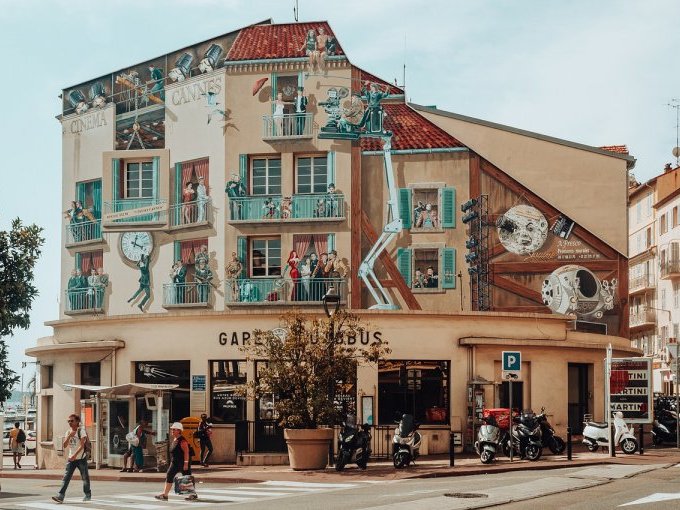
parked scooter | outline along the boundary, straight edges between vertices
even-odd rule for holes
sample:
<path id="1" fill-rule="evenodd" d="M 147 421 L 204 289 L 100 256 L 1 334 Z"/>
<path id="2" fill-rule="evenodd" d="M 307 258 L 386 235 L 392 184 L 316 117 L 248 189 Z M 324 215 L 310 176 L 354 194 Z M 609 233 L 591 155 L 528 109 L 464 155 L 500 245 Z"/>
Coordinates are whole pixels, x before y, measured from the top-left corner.
<path id="1" fill-rule="evenodd" d="M 493 416 L 489 416 L 481 419 L 485 423 L 479 427 L 477 440 L 474 445 L 476 451 L 479 456 L 482 463 L 487 464 L 492 463 L 501 445 L 501 431 L 494 417 Z"/>
<path id="2" fill-rule="evenodd" d="M 562 438 L 556 435 L 554 430 L 548 421 L 545 412 L 545 408 L 542 406 L 540 414 L 536 416 L 541 428 L 541 439 L 543 448 L 549 448 L 552 453 L 556 455 L 560 454 L 565 450 L 566 444 Z"/>
<path id="3" fill-rule="evenodd" d="M 505 455 L 509 456 L 511 446 L 513 449 L 513 453 L 521 458 L 527 458 L 531 461 L 536 461 L 541 457 L 542 451 L 541 426 L 535 414 L 529 410 L 525 410 L 518 416 L 514 416 L 511 434 L 507 438 L 503 447 Z"/>
<path id="4" fill-rule="evenodd" d="M 614 424 L 615 428 L 614 447 L 620 446 L 623 452 L 627 454 L 632 454 L 636 452 L 638 448 L 638 443 L 633 433 L 633 429 L 628 427 L 623 418 L 623 414 L 620 410 L 614 413 Z M 599 446 L 608 447 L 609 441 L 609 430 L 608 423 L 589 421 L 584 423 L 585 425 L 583 432 L 583 442 L 591 452 L 596 452 Z"/>
<path id="5" fill-rule="evenodd" d="M 677 421 L 677 416 L 674 410 L 662 409 L 656 409 L 652 430 L 652 440 L 654 445 L 660 445 L 665 442 L 672 443 L 676 443 L 677 439 L 676 433 Z"/>
<path id="6" fill-rule="evenodd" d="M 342 471 L 347 464 L 355 462 L 360 469 L 366 469 L 371 452 L 371 442 L 370 425 L 364 424 L 359 427 L 344 421 L 338 437 L 338 453 L 334 468 L 338 471 Z"/>
<path id="7" fill-rule="evenodd" d="M 416 424 L 413 416 L 409 414 L 404 414 L 396 427 L 393 439 L 393 463 L 395 468 L 400 469 L 408 466 L 418 458 L 421 442 L 421 436 L 417 431 L 418 425 Z"/>

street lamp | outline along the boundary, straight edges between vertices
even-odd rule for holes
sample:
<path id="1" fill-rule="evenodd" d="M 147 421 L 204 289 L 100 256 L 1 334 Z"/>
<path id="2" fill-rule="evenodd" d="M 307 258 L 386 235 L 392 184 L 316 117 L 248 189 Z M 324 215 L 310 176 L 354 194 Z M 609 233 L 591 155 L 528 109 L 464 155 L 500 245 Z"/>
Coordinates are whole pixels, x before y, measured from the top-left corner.
<path id="1" fill-rule="evenodd" d="M 336 289 L 331 285 L 325 295 L 323 296 L 322 301 L 324 308 L 327 317 L 332 319 L 335 314 L 339 311 L 340 305 L 340 296 Z"/>

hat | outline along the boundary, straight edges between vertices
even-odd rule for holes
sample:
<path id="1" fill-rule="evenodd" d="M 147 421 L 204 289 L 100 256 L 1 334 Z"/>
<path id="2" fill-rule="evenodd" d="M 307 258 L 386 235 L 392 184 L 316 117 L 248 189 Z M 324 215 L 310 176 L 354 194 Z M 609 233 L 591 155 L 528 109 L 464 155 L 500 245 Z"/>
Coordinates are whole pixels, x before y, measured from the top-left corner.
<path id="1" fill-rule="evenodd" d="M 179 422 L 174 422 L 170 428 L 171 429 L 176 429 L 182 431 L 183 431 L 183 425 Z"/>

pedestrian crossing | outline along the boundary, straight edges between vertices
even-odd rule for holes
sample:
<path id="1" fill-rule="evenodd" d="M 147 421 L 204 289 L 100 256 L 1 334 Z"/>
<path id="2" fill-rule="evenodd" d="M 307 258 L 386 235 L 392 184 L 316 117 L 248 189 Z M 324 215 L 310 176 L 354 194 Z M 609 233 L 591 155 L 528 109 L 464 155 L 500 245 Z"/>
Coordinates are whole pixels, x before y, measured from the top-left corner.
<path id="1" fill-rule="evenodd" d="M 36 510 L 110 510 L 114 508 L 123 508 L 131 510 L 155 510 L 180 509 L 185 506 L 198 507 L 216 505 L 250 503 L 278 498 L 307 495 L 333 491 L 350 489 L 359 485 L 354 483 L 320 483 L 288 481 L 267 481 L 256 484 L 233 486 L 229 485 L 228 488 L 218 488 L 197 486 L 198 500 L 186 501 L 184 495 L 177 495 L 170 493 L 168 501 L 159 501 L 153 497 L 159 492 L 148 492 L 133 494 L 113 494 L 102 496 L 95 495 L 90 502 L 83 503 L 81 493 L 71 497 L 67 496 L 63 503 L 59 504 L 46 497 L 30 502 L 24 501 L 15 505 L 23 509 Z"/>

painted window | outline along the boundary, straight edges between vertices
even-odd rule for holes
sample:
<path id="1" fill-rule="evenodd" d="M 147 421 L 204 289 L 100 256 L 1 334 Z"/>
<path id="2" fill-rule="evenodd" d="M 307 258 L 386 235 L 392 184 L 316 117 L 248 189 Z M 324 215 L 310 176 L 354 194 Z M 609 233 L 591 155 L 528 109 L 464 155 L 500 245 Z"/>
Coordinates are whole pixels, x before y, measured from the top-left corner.
<path id="1" fill-rule="evenodd" d="M 409 229 L 413 232 L 437 230 L 455 227 L 456 201 L 455 188 L 447 187 L 443 184 L 414 184 L 407 188 L 398 189 L 398 211 L 405 229 Z"/>
<path id="2" fill-rule="evenodd" d="M 154 174 L 152 161 L 147 162 L 132 162 L 126 164 L 125 181 L 125 198 L 154 198 Z"/>
<path id="3" fill-rule="evenodd" d="M 392 424 L 394 419 L 406 413 L 414 416 L 416 422 L 423 424 L 448 424 L 449 418 L 449 361 L 391 360 L 381 360 L 378 365 L 378 420 L 380 424 Z"/>
<path id="4" fill-rule="evenodd" d="M 101 218 L 101 187 L 102 183 L 101 179 L 76 183 L 76 200 L 80 201 L 82 208 L 90 213 L 94 218 L 99 219 Z"/>
<path id="5" fill-rule="evenodd" d="M 274 238 L 255 238 L 251 240 L 251 255 L 249 259 L 251 264 L 251 277 L 268 277 L 281 275 L 281 241 L 279 237 Z"/>
<path id="6" fill-rule="evenodd" d="M 452 289 L 456 287 L 456 252 L 455 248 L 440 247 L 434 246 L 414 246 L 410 248 L 397 248 L 397 266 L 407 285 L 417 292 L 430 292 L 440 289 Z"/>
<path id="7" fill-rule="evenodd" d="M 250 187 L 252 195 L 281 195 L 281 160 L 278 158 L 258 158 L 252 160 L 251 173 L 251 185 Z"/>
<path id="8" fill-rule="evenodd" d="M 246 395 L 237 395 L 237 389 L 245 387 L 247 382 L 246 361 L 242 360 L 221 360 L 217 361 L 210 361 L 210 415 L 214 423 L 233 423 L 246 419 Z"/>
<path id="9" fill-rule="evenodd" d="M 300 194 L 325 193 L 328 188 L 328 172 L 327 157 L 325 156 L 312 156 L 298 157 L 296 160 L 296 193 Z"/>

